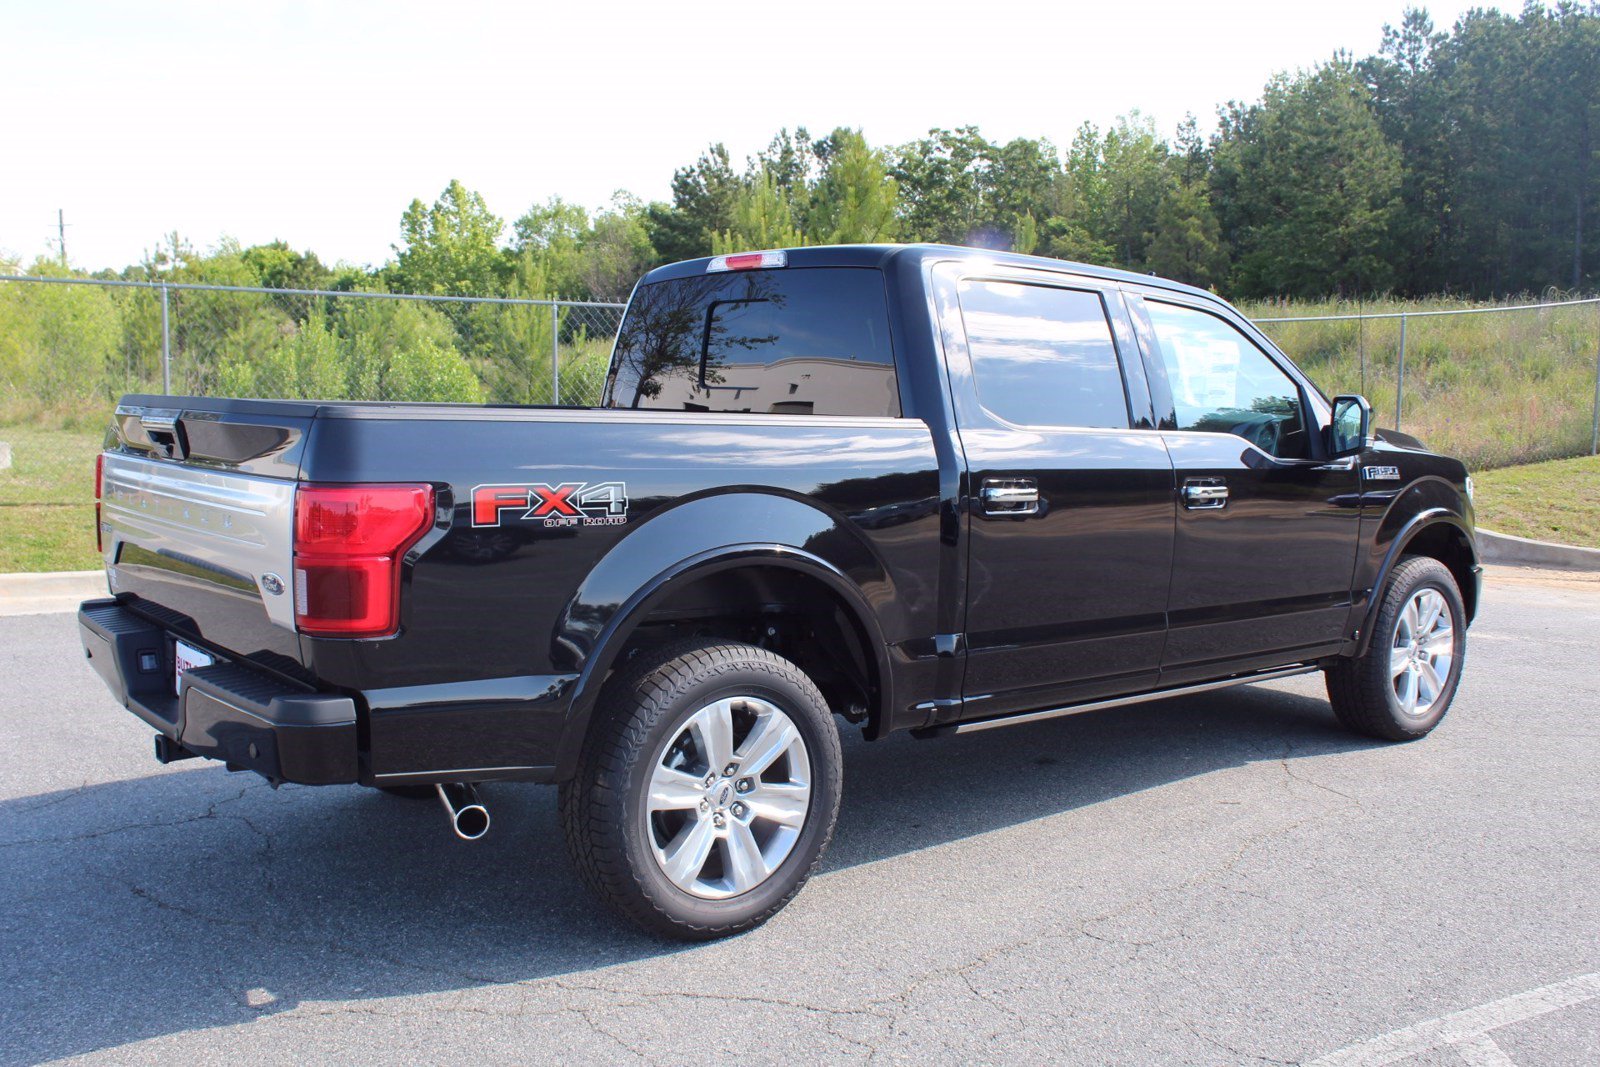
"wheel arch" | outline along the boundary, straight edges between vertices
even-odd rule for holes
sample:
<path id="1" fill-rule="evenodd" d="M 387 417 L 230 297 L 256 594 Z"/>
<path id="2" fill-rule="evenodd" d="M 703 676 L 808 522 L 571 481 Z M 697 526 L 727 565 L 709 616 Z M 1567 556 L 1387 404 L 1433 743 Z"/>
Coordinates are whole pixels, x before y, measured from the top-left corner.
<path id="1" fill-rule="evenodd" d="M 862 539 L 816 507 L 787 497 L 749 494 L 702 498 L 700 509 L 685 505 L 675 521 L 647 523 L 611 550 L 587 577 L 563 613 L 553 636 L 555 651 L 578 665 L 559 745 L 555 777 L 559 780 L 572 776 L 604 682 L 646 624 L 662 622 L 661 612 L 672 613 L 674 603 L 704 601 L 710 592 L 745 591 L 736 609 L 747 613 L 758 594 L 780 586 L 791 607 L 813 608 L 815 622 L 826 612 L 841 621 L 832 628 L 844 653 L 858 657 L 865 675 L 867 734 L 875 737 L 891 702 L 892 678 L 882 612 L 895 610 L 895 597 L 887 573 Z M 713 543 L 728 529 L 775 536 L 726 544 Z"/>
<path id="2" fill-rule="evenodd" d="M 1374 579 L 1360 626 L 1361 634 L 1355 654 L 1364 654 L 1370 643 L 1373 629 L 1382 600 L 1381 592 L 1398 562 L 1407 555 L 1427 556 L 1438 560 L 1450 570 L 1460 590 L 1469 625 L 1475 616 L 1479 598 L 1479 558 L 1468 520 L 1460 513 L 1446 506 L 1436 505 L 1418 511 L 1403 520 L 1384 524 L 1393 531 L 1389 537 L 1379 537 L 1389 543 Z M 1389 515 L 1397 518 L 1392 508 Z"/>

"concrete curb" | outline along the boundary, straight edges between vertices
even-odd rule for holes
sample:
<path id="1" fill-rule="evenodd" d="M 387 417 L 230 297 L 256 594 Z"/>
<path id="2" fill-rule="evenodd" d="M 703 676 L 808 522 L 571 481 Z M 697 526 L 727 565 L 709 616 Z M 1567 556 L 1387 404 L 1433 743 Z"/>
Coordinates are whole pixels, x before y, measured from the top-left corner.
<path id="1" fill-rule="evenodd" d="M 1484 563 L 1600 572 L 1600 549 L 1564 545 L 1496 533 L 1479 527 L 1476 532 L 1481 558 Z"/>
<path id="2" fill-rule="evenodd" d="M 100 571 L 0 574 L 0 616 L 7 616 L 74 611 L 81 600 L 109 596 L 105 573 Z"/>

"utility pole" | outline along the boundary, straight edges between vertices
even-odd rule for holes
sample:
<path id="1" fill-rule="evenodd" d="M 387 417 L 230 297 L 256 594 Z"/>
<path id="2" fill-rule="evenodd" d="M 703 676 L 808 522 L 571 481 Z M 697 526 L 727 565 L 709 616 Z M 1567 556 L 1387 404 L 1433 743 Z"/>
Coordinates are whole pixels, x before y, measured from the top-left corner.
<path id="1" fill-rule="evenodd" d="M 65 241 L 65 234 L 64 213 L 63 209 L 58 208 L 58 235 L 60 258 L 61 264 L 63 268 L 67 268 L 68 262 Z"/>

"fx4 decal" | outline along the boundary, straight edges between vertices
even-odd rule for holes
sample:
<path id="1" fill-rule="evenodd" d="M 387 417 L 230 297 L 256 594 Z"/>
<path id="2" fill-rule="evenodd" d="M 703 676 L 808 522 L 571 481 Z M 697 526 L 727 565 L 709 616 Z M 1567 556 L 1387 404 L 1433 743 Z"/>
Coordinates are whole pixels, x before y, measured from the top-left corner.
<path id="1" fill-rule="evenodd" d="M 472 491 L 472 527 L 499 527 L 506 516 L 514 519 L 538 521 L 547 527 L 622 525 L 627 522 L 628 502 L 626 484 L 622 482 L 553 484 L 539 483 L 493 484 L 476 486 Z"/>

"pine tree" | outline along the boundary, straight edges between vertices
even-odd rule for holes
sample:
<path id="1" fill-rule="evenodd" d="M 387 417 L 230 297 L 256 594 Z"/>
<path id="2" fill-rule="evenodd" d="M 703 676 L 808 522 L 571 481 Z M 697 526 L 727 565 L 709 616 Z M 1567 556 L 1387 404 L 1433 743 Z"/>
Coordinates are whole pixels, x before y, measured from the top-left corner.
<path id="1" fill-rule="evenodd" d="M 794 221 L 792 209 L 772 171 L 763 170 L 735 196 L 731 209 L 729 227 L 711 236 L 711 253 L 718 255 L 754 250 L 801 246 L 807 243 Z"/>
<path id="2" fill-rule="evenodd" d="M 813 192 L 806 231 L 811 243 L 828 244 L 881 242 L 894 240 L 899 228 L 897 215 L 898 183 L 889 174 L 883 153 L 871 148 L 859 130 L 839 129 L 827 138 L 830 148 L 822 174 Z"/>

